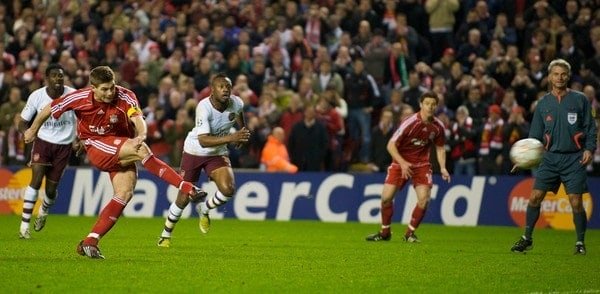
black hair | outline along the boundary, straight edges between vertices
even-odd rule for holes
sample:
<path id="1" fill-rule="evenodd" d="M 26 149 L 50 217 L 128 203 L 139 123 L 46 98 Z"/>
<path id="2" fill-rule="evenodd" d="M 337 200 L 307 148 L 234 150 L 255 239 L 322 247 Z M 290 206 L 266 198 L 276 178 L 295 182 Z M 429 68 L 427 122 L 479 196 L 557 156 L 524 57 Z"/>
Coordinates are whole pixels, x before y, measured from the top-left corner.
<path id="1" fill-rule="evenodd" d="M 211 84 L 211 85 L 215 83 L 215 81 L 219 79 L 223 79 L 229 81 L 231 83 L 232 83 L 231 80 L 225 73 L 222 72 L 215 74 L 212 79 Z"/>
<path id="2" fill-rule="evenodd" d="M 52 63 L 48 65 L 45 71 L 46 78 L 47 77 L 49 76 L 51 71 L 53 70 L 57 70 L 64 71 L 63 67 L 60 64 L 56 63 Z"/>
<path id="3" fill-rule="evenodd" d="M 420 102 L 422 102 L 426 99 L 424 98 L 431 98 L 435 99 L 436 103 L 439 103 L 439 99 L 436 93 L 432 91 L 428 91 L 424 93 L 423 93 L 420 98 Z"/>

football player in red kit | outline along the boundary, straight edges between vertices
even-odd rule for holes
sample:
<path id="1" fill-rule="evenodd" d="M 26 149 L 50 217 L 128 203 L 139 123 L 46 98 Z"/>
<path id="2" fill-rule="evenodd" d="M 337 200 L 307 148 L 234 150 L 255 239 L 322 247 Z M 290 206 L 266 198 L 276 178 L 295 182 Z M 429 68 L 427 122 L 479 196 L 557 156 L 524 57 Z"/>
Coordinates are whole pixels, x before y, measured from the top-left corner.
<path id="1" fill-rule="evenodd" d="M 381 231 L 366 237 L 366 241 L 391 241 L 391 224 L 393 212 L 393 202 L 396 192 L 404 187 L 410 178 L 417 195 L 417 204 L 412 213 L 411 221 L 402 239 L 407 242 L 421 242 L 414 233 L 424 217 L 431 196 L 432 180 L 432 173 L 430 161 L 430 153 L 431 145 L 434 144 L 438 161 L 440 165 L 443 180 L 450 182 L 450 175 L 446 168 L 446 155 L 444 146 L 445 138 L 444 125 L 440 120 L 434 117 L 438 104 L 437 94 L 433 92 L 426 92 L 420 98 L 420 111 L 403 120 L 388 143 L 387 149 L 394 161 L 388 168 L 382 193 L 381 206 Z"/>
<path id="2" fill-rule="evenodd" d="M 108 66 L 99 66 L 90 71 L 90 86 L 55 99 L 40 112 L 24 135 L 26 142 L 33 142 L 43 122 L 50 116 L 57 118 L 64 112 L 72 110 L 77 118 L 77 135 L 83 144 L 91 164 L 101 170 L 109 173 L 113 185 L 114 195 L 109 203 L 101 210 L 97 221 L 88 235 L 77 247 L 78 254 L 93 258 L 104 258 L 97 246 L 100 239 L 112 228 L 132 197 L 137 178 L 136 162 L 140 161 L 147 170 L 190 196 L 194 200 L 204 198 L 206 194 L 191 183 L 184 181 L 180 175 L 164 162 L 154 156 L 145 142 L 147 128 L 135 94 L 126 88 L 115 85 L 115 73 Z"/>

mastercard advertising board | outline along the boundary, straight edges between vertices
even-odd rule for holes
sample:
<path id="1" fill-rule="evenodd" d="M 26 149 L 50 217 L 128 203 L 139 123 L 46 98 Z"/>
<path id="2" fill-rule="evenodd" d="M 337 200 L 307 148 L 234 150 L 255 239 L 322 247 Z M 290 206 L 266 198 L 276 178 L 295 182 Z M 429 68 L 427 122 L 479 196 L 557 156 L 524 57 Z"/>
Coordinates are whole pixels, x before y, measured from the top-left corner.
<path id="1" fill-rule="evenodd" d="M 561 185 L 557 193 L 548 192 L 541 205 L 540 214 L 536 227 L 548 227 L 556 229 L 562 229 L 573 230 L 574 228 L 571 204 L 564 185 Z M 517 183 L 512 189 L 508 199 L 508 207 L 511 217 L 515 224 L 522 227 L 525 226 L 526 210 L 529 196 L 534 184 L 534 178 L 527 178 Z M 594 209 L 591 194 L 586 192 L 582 197 L 583 204 L 588 220 L 591 218 Z"/>
<path id="2" fill-rule="evenodd" d="M 30 184 L 32 173 L 30 168 L 22 168 L 13 173 L 10 169 L 0 168 L 0 214 L 21 214 L 22 212 L 23 197 L 26 187 Z M 42 200 L 45 194 L 44 189 L 44 181 L 40 190 L 38 200 Z M 34 209 L 37 213 L 39 205 L 41 205 L 41 201 L 37 201 Z"/>
<path id="3" fill-rule="evenodd" d="M 275 173 L 236 171 L 236 196 L 227 204 L 211 214 L 214 219 L 233 218 L 244 220 L 314 220 L 326 222 L 341 222 L 380 223 L 380 199 L 385 173 L 364 174 L 301 172 L 294 175 Z M 533 178 L 522 176 L 454 176 L 451 183 L 446 183 L 438 176 L 434 176 L 430 202 L 424 222 L 456 226 L 475 226 L 484 225 L 507 226 L 523 226 L 528 200 L 533 184 Z M 58 187 L 58 198 L 50 213 L 77 216 L 93 216 L 98 214 L 102 208 L 112 197 L 113 189 L 107 174 L 88 167 L 68 167 Z M 123 213 L 125 217 L 166 217 L 170 203 L 176 199 L 178 190 L 143 169 L 138 172 L 138 181 L 132 198 Z M 23 193 L 31 178 L 31 170 L 27 168 L 0 168 L 0 214 L 21 214 Z M 570 202 L 563 186 L 555 193 L 548 193 L 542 204 L 538 227 L 566 230 L 573 230 Z M 411 184 L 397 192 L 394 203 L 395 209 L 393 219 L 394 223 L 408 223 L 416 201 L 416 194 Z M 589 192 L 583 195 L 583 202 L 588 218 L 588 228 L 600 228 L 600 210 L 595 207 L 594 195 L 600 192 L 600 178 L 588 178 Z M 198 183 L 210 196 L 216 192 L 216 186 L 203 175 Z M 196 211 L 187 206 L 183 213 L 182 218 L 197 217 Z M 36 205 L 40 204 L 44 193 L 42 188 Z"/>

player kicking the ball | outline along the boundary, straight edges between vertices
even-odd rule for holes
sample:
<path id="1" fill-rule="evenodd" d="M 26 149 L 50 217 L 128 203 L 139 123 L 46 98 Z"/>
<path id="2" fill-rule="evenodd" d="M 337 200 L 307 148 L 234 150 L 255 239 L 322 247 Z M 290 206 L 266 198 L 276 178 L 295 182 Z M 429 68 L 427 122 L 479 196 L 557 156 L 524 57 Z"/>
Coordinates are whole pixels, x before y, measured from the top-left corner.
<path id="1" fill-rule="evenodd" d="M 77 252 L 81 255 L 96 259 L 104 257 L 97 246 L 101 237 L 108 233 L 121 215 L 125 207 L 132 197 L 137 178 L 137 171 L 136 162 L 141 161 L 142 165 L 151 173 L 159 177 L 184 192 L 186 196 L 195 199 L 203 197 L 207 194 L 195 187 L 192 183 L 184 181 L 181 176 L 165 163 L 154 156 L 144 141 L 146 137 L 147 128 L 135 94 L 127 89 L 116 85 L 114 72 L 108 66 L 99 66 L 92 70 L 89 77 L 91 86 L 71 93 L 54 100 L 40 112 L 30 127 L 25 133 L 25 141 L 30 142 L 34 140 L 43 122 L 51 115 L 55 118 L 60 117 L 64 112 L 72 110 L 78 119 L 77 131 L 79 137 L 84 144 L 88 158 L 92 165 L 103 171 L 108 172 L 114 189 L 114 195 L 109 203 L 103 207 L 94 226 L 86 238 L 77 245 Z"/>
<path id="2" fill-rule="evenodd" d="M 435 145 L 437 158 L 441 168 L 442 179 L 450 183 L 450 176 L 446 168 L 446 155 L 444 147 L 445 137 L 444 126 L 442 122 L 434 116 L 439 101 L 436 92 L 426 92 L 420 98 L 420 111 L 402 121 L 387 145 L 387 149 L 394 161 L 388 168 L 381 197 L 381 230 L 366 237 L 366 241 L 391 241 L 391 224 L 393 212 L 393 202 L 396 192 L 404 187 L 410 178 L 417 194 L 417 204 L 413 211 L 411 219 L 403 238 L 405 242 L 420 242 L 415 233 L 425 214 L 430 198 L 432 183 L 432 173 L 430 161 L 430 154 L 431 144 Z"/>

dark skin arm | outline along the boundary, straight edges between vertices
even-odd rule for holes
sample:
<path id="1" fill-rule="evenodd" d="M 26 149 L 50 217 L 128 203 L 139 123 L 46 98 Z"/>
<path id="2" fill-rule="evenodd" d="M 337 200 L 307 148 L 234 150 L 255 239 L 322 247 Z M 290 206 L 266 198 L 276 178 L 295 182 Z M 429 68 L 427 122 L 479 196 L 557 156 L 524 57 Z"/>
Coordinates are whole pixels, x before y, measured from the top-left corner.
<path id="1" fill-rule="evenodd" d="M 49 103 L 46 107 L 44 107 L 42 111 L 38 113 L 36 117 L 30 127 L 24 131 L 24 139 L 26 143 L 32 143 L 35 138 L 36 137 L 40 127 L 42 126 L 43 122 L 47 120 L 50 117 L 51 113 L 51 107 Z"/>
<path id="2" fill-rule="evenodd" d="M 17 127 L 19 132 L 23 133 L 28 127 L 29 121 L 22 119 L 24 118 L 18 117 L 19 121 Z"/>
<path id="3" fill-rule="evenodd" d="M 236 148 L 247 142 L 250 136 L 250 131 L 246 128 L 244 120 L 242 116 L 237 116 L 236 118 L 237 124 L 243 128 L 233 133 L 229 134 L 225 136 L 216 136 L 209 134 L 203 134 L 198 136 L 198 139 L 201 146 L 206 147 L 211 147 L 229 143 L 236 144 Z"/>
<path id="4" fill-rule="evenodd" d="M 245 142 L 241 142 L 237 144 L 236 145 L 235 147 L 239 149 L 240 148 L 246 143 L 247 143 L 250 136 L 250 132 L 246 127 L 246 125 L 245 120 L 243 115 L 238 115 L 240 116 L 236 116 L 236 121 L 237 125 L 241 127 L 241 130 L 248 130 L 248 136 Z"/>

